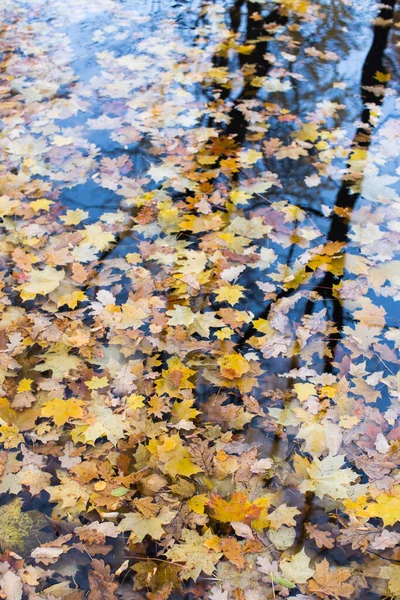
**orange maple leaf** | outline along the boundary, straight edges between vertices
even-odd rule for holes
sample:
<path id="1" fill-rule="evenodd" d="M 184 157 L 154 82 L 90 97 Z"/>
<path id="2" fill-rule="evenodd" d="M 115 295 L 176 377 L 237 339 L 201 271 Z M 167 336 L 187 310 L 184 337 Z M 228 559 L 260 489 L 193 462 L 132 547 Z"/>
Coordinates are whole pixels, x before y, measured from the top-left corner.
<path id="1" fill-rule="evenodd" d="M 209 505 L 213 509 L 214 513 L 212 516 L 219 521 L 224 522 L 241 522 L 248 523 L 259 516 L 261 511 L 261 508 L 250 502 L 244 493 L 239 491 L 233 493 L 230 501 L 227 501 L 217 494 L 212 494 L 211 496 Z"/>

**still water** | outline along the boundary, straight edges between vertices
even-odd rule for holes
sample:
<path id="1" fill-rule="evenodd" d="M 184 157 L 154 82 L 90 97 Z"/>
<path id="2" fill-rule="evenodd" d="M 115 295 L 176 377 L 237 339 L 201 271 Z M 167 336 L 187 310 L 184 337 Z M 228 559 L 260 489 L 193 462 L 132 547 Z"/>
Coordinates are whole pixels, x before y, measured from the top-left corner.
<path id="1" fill-rule="evenodd" d="M 400 224 L 399 15 L 395 0 L 381 4 L 367 0 L 184 1 L 84 0 L 1 0 L 0 217 L 0 293 L 0 586 L 5 600 L 65 598 L 69 600 L 166 599 L 256 600 L 277 598 L 400 599 L 400 400 L 399 375 Z"/>

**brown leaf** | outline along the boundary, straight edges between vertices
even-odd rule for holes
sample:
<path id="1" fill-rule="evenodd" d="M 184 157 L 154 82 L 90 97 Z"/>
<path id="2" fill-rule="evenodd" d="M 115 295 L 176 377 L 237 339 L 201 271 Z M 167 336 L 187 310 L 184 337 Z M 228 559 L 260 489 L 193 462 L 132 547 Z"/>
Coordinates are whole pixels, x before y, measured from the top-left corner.
<path id="1" fill-rule="evenodd" d="M 227 559 L 233 564 L 240 570 L 244 568 L 245 562 L 243 554 L 242 549 L 239 543 L 236 539 L 231 537 L 221 539 L 220 544 L 221 549 Z"/>
<path id="2" fill-rule="evenodd" d="M 368 534 L 376 530 L 374 527 L 367 524 L 363 526 L 359 524 L 355 524 L 347 529 L 343 529 L 337 540 L 341 545 L 351 545 L 352 550 L 356 550 L 360 549 L 362 552 L 366 552 L 369 546 L 369 541 L 370 537 Z"/>
<path id="3" fill-rule="evenodd" d="M 115 591 L 118 586 L 114 581 L 114 577 L 110 572 L 110 565 L 105 566 L 104 561 L 95 559 L 91 563 L 92 569 L 88 572 L 90 592 L 88 596 L 89 600 L 116 600 Z"/>
<path id="4" fill-rule="evenodd" d="M 238 460 L 239 464 L 239 468 L 237 470 L 234 475 L 234 480 L 236 484 L 240 483 L 244 484 L 248 484 L 252 476 L 251 467 L 255 464 L 258 453 L 258 450 L 256 446 L 255 447 L 243 453 Z"/>
<path id="5" fill-rule="evenodd" d="M 158 590 L 154 592 L 148 592 L 146 597 L 150 599 L 148 600 L 166 600 L 170 595 L 173 587 L 173 583 L 166 583 Z"/>
<path id="6" fill-rule="evenodd" d="M 310 523 L 305 524 L 305 528 L 310 538 L 314 540 L 318 548 L 325 548 L 330 549 L 334 547 L 334 540 L 329 532 L 324 531 L 318 528 L 317 526 Z"/>
<path id="7" fill-rule="evenodd" d="M 207 475 L 209 478 L 212 474 L 213 466 L 214 449 L 208 447 L 208 444 L 207 440 L 203 440 L 197 439 L 189 446 L 192 459 Z"/>
<path id="8" fill-rule="evenodd" d="M 264 551 L 265 549 L 265 545 L 258 539 L 251 540 L 249 539 L 250 540 L 246 540 L 243 546 L 243 554 L 254 553 L 260 553 Z"/>
<path id="9" fill-rule="evenodd" d="M 328 561 L 325 559 L 316 566 L 316 571 L 308 586 L 310 593 L 315 593 L 318 597 L 323 598 L 333 597 L 337 599 L 342 598 L 349 598 L 355 588 L 349 583 L 343 583 L 350 578 L 351 574 L 350 569 L 344 568 L 340 568 L 334 571 L 330 571 Z"/>

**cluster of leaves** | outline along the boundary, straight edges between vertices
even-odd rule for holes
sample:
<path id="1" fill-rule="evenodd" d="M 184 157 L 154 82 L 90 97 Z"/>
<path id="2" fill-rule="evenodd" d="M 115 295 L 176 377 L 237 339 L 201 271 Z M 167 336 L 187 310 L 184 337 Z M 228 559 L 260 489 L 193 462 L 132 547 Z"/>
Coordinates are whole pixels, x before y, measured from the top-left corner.
<path id="1" fill-rule="evenodd" d="M 90 600 L 143 597 L 164 600 L 180 589 L 214 600 L 256 600 L 275 597 L 363 598 L 370 588 L 377 594 L 400 598 L 400 478 L 399 329 L 390 307 L 399 296 L 400 281 L 395 253 L 399 240 L 399 203 L 393 186 L 400 177 L 388 174 L 398 155 L 398 119 L 380 117 L 384 95 L 397 104 L 388 73 L 374 69 L 374 84 L 363 86 L 370 96 L 361 141 L 341 126 L 344 81 L 328 85 L 338 95 L 314 101 L 304 114 L 292 108 L 294 87 L 308 81 L 300 66 L 321 64 L 325 73 L 342 58 L 338 50 L 304 41 L 328 19 L 321 6 L 306 0 L 279 0 L 269 4 L 247 2 L 245 40 L 237 19 L 238 3 L 205 3 L 189 41 L 171 18 L 153 24 L 126 5 L 104 0 L 93 2 L 55 2 L 4 3 L 6 22 L 0 44 L 4 59 L 0 176 L 4 193 L 0 198 L 3 237 L 0 243 L 0 467 L 1 471 L 0 584 L 4 599 L 81 600 L 88 589 Z M 90 41 L 99 45 L 96 74 L 79 80 L 73 68 L 73 29 L 86 19 L 101 23 Z M 315 199 L 315 190 L 335 190 L 344 180 L 350 196 L 361 199 L 358 207 Z M 121 207 L 93 216 L 89 210 L 101 189 Z M 86 186 L 88 210 L 65 208 L 65 202 L 78 186 Z M 292 200 L 293 178 L 312 196 L 309 207 Z M 118 53 L 110 40 L 128 47 L 134 27 L 136 54 Z M 388 30 L 393 21 L 379 16 L 374 27 Z M 347 12 L 349 3 L 336 1 L 331 5 Z M 339 233 L 327 234 L 331 220 Z"/>

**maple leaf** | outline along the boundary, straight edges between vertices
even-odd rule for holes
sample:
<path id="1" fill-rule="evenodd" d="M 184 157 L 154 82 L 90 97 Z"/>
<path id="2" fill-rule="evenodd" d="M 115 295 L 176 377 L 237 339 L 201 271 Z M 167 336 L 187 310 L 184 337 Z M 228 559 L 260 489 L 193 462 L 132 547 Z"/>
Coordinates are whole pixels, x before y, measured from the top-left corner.
<path id="1" fill-rule="evenodd" d="M 51 502 L 57 502 L 57 509 L 54 513 L 66 517 L 77 517 L 81 511 L 85 510 L 90 496 L 88 489 L 69 477 L 66 473 L 60 471 L 56 473 L 61 484 L 55 486 L 51 485 L 44 489 L 49 493 Z"/>
<path id="2" fill-rule="evenodd" d="M 235 284 L 226 283 L 226 284 L 220 287 L 216 291 L 216 301 L 221 302 L 226 301 L 232 306 L 236 304 L 244 295 L 245 287 Z"/>
<path id="3" fill-rule="evenodd" d="M 314 491 L 319 498 L 323 498 L 325 494 L 336 500 L 337 499 L 347 498 L 349 494 L 349 486 L 357 480 L 358 474 L 350 469 L 341 469 L 346 458 L 343 454 L 338 456 L 329 456 L 321 460 L 316 457 L 307 469 L 309 479 L 304 480 L 299 487 L 300 491 Z"/>
<path id="4" fill-rule="evenodd" d="M 175 401 L 172 409 L 172 413 L 176 421 L 187 420 L 193 419 L 201 412 L 194 408 L 193 407 L 194 399 L 187 399 L 180 402 Z"/>
<path id="5" fill-rule="evenodd" d="M 173 397 L 179 397 L 180 393 L 180 390 L 193 388 L 194 384 L 189 381 L 190 377 L 195 374 L 195 371 L 185 366 L 178 357 L 172 357 L 167 360 L 168 369 L 162 371 L 162 378 L 156 382 L 156 389 L 159 394 L 167 393 Z"/>
<path id="6" fill-rule="evenodd" d="M 66 215 L 61 215 L 60 218 L 66 225 L 78 225 L 81 221 L 85 219 L 89 216 L 89 212 L 81 209 L 77 209 L 75 210 L 67 210 L 65 214 Z"/>
<path id="7" fill-rule="evenodd" d="M 235 216 L 231 221 L 226 231 L 233 233 L 253 239 L 258 239 L 269 233 L 272 229 L 270 225 L 265 225 L 261 217 L 252 217 L 251 219 L 247 219 L 243 217 Z"/>
<path id="8" fill-rule="evenodd" d="M 26 392 L 31 390 L 31 385 L 33 382 L 33 380 L 31 379 L 24 378 L 18 383 L 17 392 L 17 393 L 21 393 Z"/>
<path id="9" fill-rule="evenodd" d="M 279 506 L 272 512 L 268 516 L 270 526 L 274 529 L 278 530 L 282 525 L 291 526 L 296 526 L 296 522 L 294 517 L 300 514 L 300 511 L 295 507 L 290 507 L 285 503 Z"/>
<path id="10" fill-rule="evenodd" d="M 240 377 L 244 374 L 250 371 L 250 366 L 247 360 L 237 353 L 226 355 L 218 359 L 218 364 L 219 364 L 222 376 L 230 379 L 234 379 Z"/>
<path id="11" fill-rule="evenodd" d="M 345 499 L 343 503 L 348 511 L 357 516 L 365 518 L 381 518 L 385 526 L 389 526 L 393 525 L 400 520 L 400 499 L 397 492 L 397 495 L 391 495 L 384 493 L 376 496 L 373 501 L 369 502 L 365 496 L 360 496 L 355 502 L 350 499 Z M 394 489 L 398 492 L 398 485 Z"/>
<path id="12" fill-rule="evenodd" d="M 137 394 L 130 394 L 126 399 L 128 406 L 134 410 L 135 410 L 144 406 L 144 403 L 145 397 L 141 395 Z"/>
<path id="13" fill-rule="evenodd" d="M 86 386 L 91 390 L 95 390 L 103 388 L 108 386 L 108 380 L 106 376 L 101 377 L 93 376 L 91 380 L 85 382 Z"/>
<path id="14" fill-rule="evenodd" d="M 202 470 L 209 476 L 211 475 L 213 467 L 213 460 L 215 452 L 213 447 L 209 447 L 209 444 L 207 440 L 196 439 L 191 443 L 190 448 L 190 452 L 193 460 L 196 464 L 200 466 Z"/>
<path id="15" fill-rule="evenodd" d="M 197 333 L 203 337 L 210 337 L 210 328 L 218 328 L 223 327 L 223 322 L 215 317 L 216 313 L 212 311 L 201 313 L 197 313 L 195 319 L 193 323 L 189 328 L 189 334 Z"/>
<path id="16" fill-rule="evenodd" d="M 57 301 L 57 306 L 59 307 L 65 304 L 71 309 L 75 309 L 79 302 L 87 300 L 87 296 L 81 291 L 76 290 L 72 292 L 72 293 L 60 296 Z"/>
<path id="17" fill-rule="evenodd" d="M 296 392 L 300 401 L 300 402 L 304 402 L 306 400 L 311 396 L 316 395 L 316 387 L 314 384 L 308 383 L 297 383 L 294 385 L 294 389 Z"/>
<path id="18" fill-rule="evenodd" d="M 220 547 L 225 557 L 240 570 L 244 569 L 245 564 L 245 560 L 243 555 L 243 551 L 241 546 L 235 538 L 231 537 L 221 539 L 220 543 Z"/>
<path id="19" fill-rule="evenodd" d="M 170 549 L 166 553 L 167 558 L 174 562 L 183 563 L 183 569 L 180 577 L 185 580 L 191 578 L 195 580 L 199 577 L 201 572 L 212 575 L 216 564 L 222 556 L 222 553 L 215 551 L 205 544 L 213 538 L 213 532 L 209 529 L 201 536 L 195 531 L 184 529 L 181 537 L 182 543 L 176 544 Z"/>
<path id="20" fill-rule="evenodd" d="M 187 501 L 187 504 L 190 509 L 198 514 L 204 514 L 205 510 L 205 505 L 206 507 L 209 503 L 209 499 L 207 495 L 205 494 L 200 494 L 194 496 Z"/>
<path id="21" fill-rule="evenodd" d="M 381 83 L 390 81 L 391 77 L 391 74 L 389 73 L 385 73 L 378 71 L 375 72 L 374 78 Z"/>
<path id="22" fill-rule="evenodd" d="M 90 225 L 86 226 L 83 231 L 85 235 L 85 241 L 92 246 L 101 251 L 108 247 L 111 243 L 115 241 L 115 237 L 113 233 L 105 231 L 101 225 L 97 223 Z"/>
<path id="23" fill-rule="evenodd" d="M 3 504 L 0 508 L 0 543 L 5 552 L 13 552 L 23 554 L 27 553 L 37 545 L 37 536 L 43 536 L 42 539 L 47 540 L 48 536 L 42 531 L 48 524 L 46 516 L 37 510 L 27 511 L 23 511 L 23 504 L 20 498 L 16 497 L 6 504 Z"/>
<path id="24" fill-rule="evenodd" d="M 351 577 L 351 569 L 341 568 L 334 570 L 330 570 L 328 561 L 325 558 L 322 562 L 318 563 L 313 579 L 308 584 L 309 593 L 314 593 L 321 598 L 326 598 L 330 596 L 338 599 L 341 597 L 347 598 L 354 592 L 354 587 L 349 583 L 344 583 Z"/>
<path id="25" fill-rule="evenodd" d="M 37 371 L 43 372 L 51 370 L 54 378 L 56 379 L 60 379 L 65 375 L 69 374 L 70 371 L 78 368 L 81 363 L 81 359 L 77 356 L 68 354 L 67 349 L 65 348 L 59 348 L 57 351 L 49 352 L 44 355 L 44 361 L 33 368 Z"/>
<path id="26" fill-rule="evenodd" d="M 380 572 L 380 577 L 388 580 L 387 586 L 388 592 L 392 598 L 397 598 L 400 594 L 400 565 L 391 564 L 387 566 L 381 567 Z"/>
<path id="27" fill-rule="evenodd" d="M 242 165 L 247 167 L 252 165 L 256 163 L 256 162 L 263 157 L 262 153 L 253 149 L 249 149 L 247 150 L 243 150 L 238 153 L 238 156 Z"/>
<path id="28" fill-rule="evenodd" d="M 19 430 L 17 426 L 14 424 L 9 425 L 5 423 L 0 423 L 0 443 L 4 444 L 4 448 L 8 450 L 9 449 L 16 448 L 25 441 Z"/>
<path id="29" fill-rule="evenodd" d="M 105 435 L 115 446 L 118 444 L 119 440 L 123 438 L 129 429 L 129 423 L 125 420 L 124 415 L 115 414 L 111 409 L 106 406 L 97 405 L 90 408 L 88 419 L 92 421 L 92 424 L 85 426 L 82 430 L 72 434 L 73 439 L 93 444 L 99 438 Z"/>
<path id="30" fill-rule="evenodd" d="M 0 492 L 11 495 L 22 493 L 25 505 L 7 498 L 1 509 L 0 587 L 5 600 L 22 600 L 23 595 L 81 600 L 87 586 L 90 600 L 146 596 L 150 600 L 166 600 L 183 579 L 201 577 L 189 586 L 196 598 L 208 594 L 212 600 L 240 600 L 293 595 L 326 599 L 400 594 L 397 548 L 399 533 L 376 526 L 374 519 L 394 530 L 399 512 L 398 458 L 400 378 L 391 372 L 399 362 L 400 339 L 393 300 L 399 299 L 397 155 L 398 124 L 391 110 L 397 101 L 384 66 L 384 47 L 374 34 L 356 103 L 334 70 L 314 68 L 319 61 L 340 61 L 367 39 L 368 11 L 354 11 L 349 0 L 341 0 L 346 27 L 337 27 L 335 3 L 306 0 L 273 0 L 271 12 L 264 1 L 201 3 L 192 38 L 173 22 L 176 15 L 161 3 L 158 20 L 102 1 L 94 4 L 58 2 L 42 11 L 18 1 L 18 19 L 7 18 L 14 0 L 4 0 L 0 12 L 7 22 L 0 39 L 4 58 L 0 176 L 5 195 L 0 197 L 2 231 L 0 271 L 0 396 L 0 423 Z M 314 573 L 307 553 L 296 546 L 299 510 L 285 503 L 291 496 L 300 508 L 311 500 L 315 492 L 326 524 L 304 524 L 310 546 L 329 550 Z M 74 84 L 69 24 L 87 16 L 91 23 L 84 31 L 90 73 Z M 391 2 L 379 6 L 372 26 L 387 33 L 396 25 Z M 66 554 L 70 550 L 84 561 L 102 555 L 86 568 L 88 586 Z M 37 530 L 40 519 L 27 496 L 40 495 L 47 530 Z M 333 548 L 337 539 L 350 566 L 337 569 Z M 321 77 L 324 85 L 298 86 L 299 102 L 291 102 L 295 83 Z M 362 124 L 351 141 L 346 121 L 349 115 Z M 317 197 L 330 197 L 329 207 L 323 200 L 314 216 L 311 205 Z M 133 592 L 123 582 L 130 568 L 134 568 Z M 40 546 L 51 525 L 58 537 Z M 37 547 L 18 550 L 17 538 Z M 338 184 L 336 199 L 330 196 L 331 178 Z M 125 50 L 127 31 L 136 48 Z M 302 454 L 289 459 L 297 441 Z M 205 527 L 212 521 L 221 538 Z M 315 40 L 309 46 L 310 22 Z M 95 143 L 105 136 L 112 144 Z M 29 52 L 20 52 L 21 38 Z"/>
<path id="31" fill-rule="evenodd" d="M 302 584 L 307 582 L 315 573 L 315 569 L 310 568 L 310 559 L 305 552 L 304 548 L 299 552 L 291 556 L 290 562 L 281 562 L 279 566 L 284 577 L 289 580 L 297 584 Z"/>
<path id="32" fill-rule="evenodd" d="M 247 523 L 256 518 L 260 515 L 261 508 L 250 502 L 247 497 L 243 492 L 234 492 L 229 502 L 217 494 L 212 494 L 211 496 L 209 505 L 213 510 L 212 516 L 216 519 L 222 522 L 243 522 Z"/>
<path id="33" fill-rule="evenodd" d="M 0 215 L 1 217 L 5 215 L 11 214 L 16 207 L 18 206 L 18 202 L 15 200 L 10 200 L 10 197 L 5 195 L 1 195 L 3 196 L 0 196 Z"/>
<path id="34" fill-rule="evenodd" d="M 182 325 L 187 326 L 191 325 L 194 321 L 196 316 L 189 307 L 177 305 L 173 308 L 165 313 L 170 317 L 168 323 L 173 326 Z"/>
<path id="35" fill-rule="evenodd" d="M 139 512 L 127 514 L 118 526 L 118 530 L 122 532 L 131 531 L 131 537 L 135 544 L 141 542 L 147 534 L 154 540 L 159 540 L 165 535 L 165 531 L 162 526 L 170 523 L 175 516 L 175 513 L 163 508 L 157 516 L 150 517 L 146 517 Z"/>
<path id="36" fill-rule="evenodd" d="M 179 434 L 175 434 L 169 437 L 165 436 L 158 440 L 154 439 L 150 440 L 148 447 L 150 453 L 159 459 L 165 472 L 174 477 L 178 475 L 190 476 L 199 472 L 202 470 L 198 465 L 194 463 L 188 448 L 184 446 Z"/>
<path id="37" fill-rule="evenodd" d="M 59 270 L 47 265 L 43 270 L 36 269 L 32 269 L 29 274 L 29 280 L 20 287 L 23 293 L 23 295 L 27 297 L 31 295 L 36 296 L 37 294 L 41 294 L 45 295 L 53 291 L 58 287 L 65 276 L 65 270 Z"/>
<path id="38" fill-rule="evenodd" d="M 182 448 L 174 453 L 173 457 L 165 463 L 165 469 L 167 473 L 174 477 L 178 475 L 186 476 L 188 477 L 197 473 L 201 472 L 201 468 L 194 463 L 189 452 L 186 448 Z"/>
<path id="39" fill-rule="evenodd" d="M 40 416 L 52 418 L 55 424 L 59 426 L 63 425 L 71 418 L 81 419 L 84 413 L 83 410 L 84 402 L 80 400 L 71 398 L 66 400 L 55 398 L 50 400 L 43 405 Z"/>

